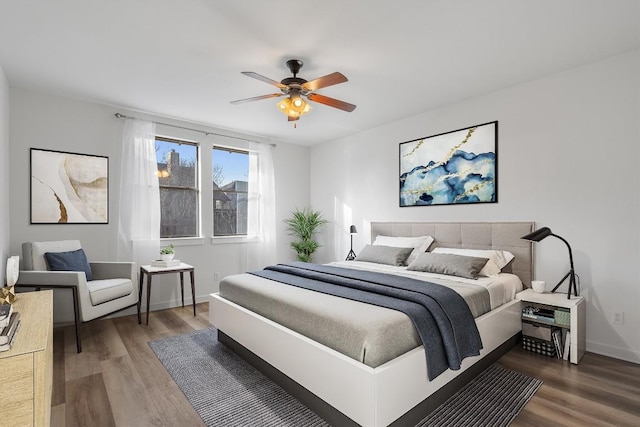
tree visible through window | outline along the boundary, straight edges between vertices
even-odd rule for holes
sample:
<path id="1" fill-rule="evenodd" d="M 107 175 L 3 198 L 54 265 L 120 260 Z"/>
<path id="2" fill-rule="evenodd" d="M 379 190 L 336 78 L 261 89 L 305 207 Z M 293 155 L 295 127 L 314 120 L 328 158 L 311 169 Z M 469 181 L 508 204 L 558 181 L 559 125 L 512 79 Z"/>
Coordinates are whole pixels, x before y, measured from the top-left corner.
<path id="1" fill-rule="evenodd" d="M 245 151 L 214 146 L 212 150 L 213 210 L 213 224 L 214 236 L 226 236 L 247 235 L 248 211 L 249 152 Z"/>
<path id="2" fill-rule="evenodd" d="M 198 146 L 193 143 L 165 138 L 157 137 L 155 143 L 156 148 L 157 172 L 159 179 L 161 214 L 161 229 L 160 234 L 161 238 L 184 237 L 193 237 L 198 236 L 198 200 L 199 196 L 198 181 Z"/>

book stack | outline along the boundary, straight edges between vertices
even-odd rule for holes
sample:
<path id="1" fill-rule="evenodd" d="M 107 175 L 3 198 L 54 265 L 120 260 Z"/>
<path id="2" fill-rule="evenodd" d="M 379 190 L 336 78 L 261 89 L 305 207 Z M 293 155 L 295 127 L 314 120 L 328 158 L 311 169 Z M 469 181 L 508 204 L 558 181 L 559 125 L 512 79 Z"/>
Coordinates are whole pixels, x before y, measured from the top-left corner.
<path id="1" fill-rule="evenodd" d="M 168 261 L 163 260 L 159 259 L 160 260 L 153 260 L 151 264 L 152 267 L 161 267 L 165 268 L 170 267 L 175 267 L 180 265 L 182 261 L 176 259 Z"/>
<path id="2" fill-rule="evenodd" d="M 563 358 L 563 353 L 564 347 L 562 339 L 562 330 L 560 329 L 554 329 L 551 334 L 554 347 L 557 358 Z"/>
<path id="3" fill-rule="evenodd" d="M 571 343 L 570 345 L 571 337 L 571 333 L 570 331 L 566 331 L 564 341 L 563 359 L 565 360 L 569 360 L 570 356 L 570 351 Z"/>
<path id="4" fill-rule="evenodd" d="M 9 304 L 4 305 L 0 305 L 0 351 L 5 351 L 10 350 L 20 325 L 20 318 L 19 313 L 13 311 L 13 305 Z"/>
<path id="5" fill-rule="evenodd" d="M 554 314 L 554 310 L 531 306 L 528 306 L 522 309 L 522 318 L 523 318 L 550 323 L 556 323 Z"/>

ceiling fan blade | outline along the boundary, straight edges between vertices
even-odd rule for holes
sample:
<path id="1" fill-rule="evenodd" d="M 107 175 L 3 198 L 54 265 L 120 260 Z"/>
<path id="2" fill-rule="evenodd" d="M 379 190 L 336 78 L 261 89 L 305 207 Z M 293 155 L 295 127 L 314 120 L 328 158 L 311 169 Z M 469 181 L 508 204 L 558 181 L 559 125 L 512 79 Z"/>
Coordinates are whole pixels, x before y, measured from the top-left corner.
<path id="1" fill-rule="evenodd" d="M 299 120 L 299 116 L 288 116 L 288 120 L 289 122 L 294 121 L 295 121 Z"/>
<path id="2" fill-rule="evenodd" d="M 356 108 L 356 105 L 322 95 L 314 93 L 310 93 L 307 97 L 309 100 L 340 109 L 344 111 L 351 112 Z"/>
<path id="3" fill-rule="evenodd" d="M 231 104 L 239 104 L 247 102 L 255 101 L 259 100 L 272 98 L 279 97 L 285 95 L 282 93 L 273 93 L 275 94 L 271 94 L 265 95 L 249 98 L 232 101 L 231 100 Z"/>
<path id="4" fill-rule="evenodd" d="M 288 87 L 279 82 L 266 77 L 254 72 L 242 72 L 240 73 L 253 78 L 254 78 L 282 89 Z"/>
<path id="5" fill-rule="evenodd" d="M 302 85 L 303 88 L 309 91 L 314 91 L 322 88 L 341 83 L 348 81 L 348 79 L 344 75 L 339 72 L 335 72 L 324 76 L 307 82 Z"/>

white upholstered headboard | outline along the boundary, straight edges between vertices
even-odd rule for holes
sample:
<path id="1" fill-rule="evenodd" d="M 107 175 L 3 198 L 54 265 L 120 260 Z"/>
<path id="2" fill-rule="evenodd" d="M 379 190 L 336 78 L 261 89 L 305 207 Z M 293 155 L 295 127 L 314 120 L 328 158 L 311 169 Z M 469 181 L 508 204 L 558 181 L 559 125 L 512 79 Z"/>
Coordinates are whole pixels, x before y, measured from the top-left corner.
<path id="1" fill-rule="evenodd" d="M 432 236 L 435 240 L 429 250 L 439 246 L 444 247 L 478 249 L 493 249 L 506 250 L 515 254 L 515 259 L 510 265 L 512 273 L 519 276 L 525 287 L 530 287 L 534 272 L 532 244 L 528 241 L 522 240 L 521 237 L 532 232 L 534 226 L 534 222 L 371 222 L 371 242 L 379 235 L 413 237 L 427 235 Z"/>

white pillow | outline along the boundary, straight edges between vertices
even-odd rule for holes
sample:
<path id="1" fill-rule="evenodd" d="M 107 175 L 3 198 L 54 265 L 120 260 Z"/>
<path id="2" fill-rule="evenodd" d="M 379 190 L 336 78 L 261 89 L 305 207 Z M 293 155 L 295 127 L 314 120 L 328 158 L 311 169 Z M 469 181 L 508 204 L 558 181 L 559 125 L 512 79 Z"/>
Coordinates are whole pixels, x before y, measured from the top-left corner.
<path id="1" fill-rule="evenodd" d="M 434 253 L 454 254 L 466 256 L 488 258 L 489 260 L 480 272 L 479 275 L 484 276 L 492 276 L 496 275 L 515 257 L 511 252 L 499 250 L 483 250 L 471 249 L 449 248 L 444 248 L 438 247 L 433 250 Z"/>
<path id="2" fill-rule="evenodd" d="M 408 265 L 422 253 L 426 252 L 428 248 L 434 240 L 432 236 L 408 237 L 400 237 L 379 235 L 374 239 L 373 245 L 378 245 L 403 248 L 415 248 L 406 260 L 406 265 Z"/>

